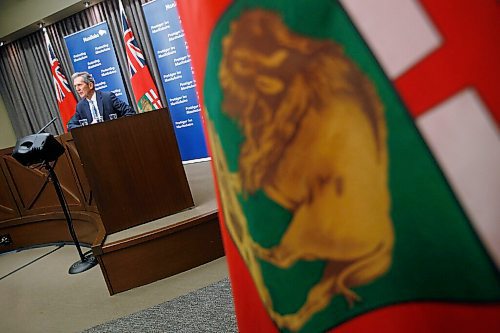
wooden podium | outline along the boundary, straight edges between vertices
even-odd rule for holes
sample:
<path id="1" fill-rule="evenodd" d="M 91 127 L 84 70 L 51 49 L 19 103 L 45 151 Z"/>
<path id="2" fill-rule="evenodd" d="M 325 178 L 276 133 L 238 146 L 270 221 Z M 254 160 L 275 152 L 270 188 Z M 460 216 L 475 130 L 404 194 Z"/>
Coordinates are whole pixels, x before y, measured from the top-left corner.
<path id="1" fill-rule="evenodd" d="M 73 138 L 98 208 L 106 233 L 110 234 L 172 214 L 194 206 L 193 200 L 182 163 L 170 117 L 166 108 L 152 112 L 148 112 L 79 128 L 72 130 Z"/>

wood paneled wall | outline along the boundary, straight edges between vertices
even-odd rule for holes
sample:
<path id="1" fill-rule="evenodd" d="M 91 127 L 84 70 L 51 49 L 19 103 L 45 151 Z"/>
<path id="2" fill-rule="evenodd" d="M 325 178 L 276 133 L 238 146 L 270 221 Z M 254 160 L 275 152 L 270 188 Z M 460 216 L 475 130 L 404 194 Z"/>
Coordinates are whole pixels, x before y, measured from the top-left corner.
<path id="1" fill-rule="evenodd" d="M 33 245 L 60 242 L 72 242 L 63 213 L 52 183 L 49 180 L 47 170 L 35 167 L 25 167 L 11 157 L 13 148 L 0 149 L 0 235 L 9 235 L 12 240 L 11 245 L 0 245 L 0 252 L 4 252 Z M 65 147 L 66 151 L 58 160 L 55 166 L 55 171 L 58 177 L 71 212 L 74 224 L 80 241 L 87 244 L 91 245 L 97 237 L 102 225 L 94 199 L 71 134 L 67 133 L 57 138 Z"/>

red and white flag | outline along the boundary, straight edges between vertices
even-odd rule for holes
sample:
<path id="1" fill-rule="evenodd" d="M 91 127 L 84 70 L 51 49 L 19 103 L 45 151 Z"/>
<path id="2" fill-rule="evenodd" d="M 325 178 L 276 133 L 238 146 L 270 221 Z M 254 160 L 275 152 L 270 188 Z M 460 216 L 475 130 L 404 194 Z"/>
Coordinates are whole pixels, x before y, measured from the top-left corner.
<path id="1" fill-rule="evenodd" d="M 157 88 L 152 78 L 143 54 L 136 41 L 126 15 L 121 1 L 119 1 L 119 5 L 121 17 L 122 29 L 125 45 L 128 63 L 129 73 L 136 102 L 139 112 L 143 112 L 158 109 L 162 107 Z"/>
<path id="2" fill-rule="evenodd" d="M 47 33 L 45 30 L 44 34 L 50 62 L 51 66 L 51 71 L 59 109 L 60 114 L 60 118 L 63 125 L 64 131 L 67 132 L 66 125 L 75 112 L 77 103 L 76 99 L 73 93 L 70 88 L 70 84 L 62 72 L 59 61 L 55 55 L 54 51 Z"/>

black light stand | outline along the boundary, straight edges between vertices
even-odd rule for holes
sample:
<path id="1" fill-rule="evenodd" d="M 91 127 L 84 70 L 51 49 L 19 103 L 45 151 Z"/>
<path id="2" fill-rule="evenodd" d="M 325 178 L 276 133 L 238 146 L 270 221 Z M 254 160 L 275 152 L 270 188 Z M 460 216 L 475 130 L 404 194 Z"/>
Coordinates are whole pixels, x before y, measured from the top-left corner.
<path id="1" fill-rule="evenodd" d="M 64 213 L 68 228 L 79 254 L 80 260 L 73 264 L 69 270 L 69 274 L 75 274 L 83 272 L 95 266 L 98 262 L 91 252 L 85 255 L 83 253 L 73 226 L 72 220 L 60 183 L 54 171 L 54 166 L 58 158 L 63 154 L 65 150 L 64 146 L 55 139 L 51 134 L 45 133 L 39 133 L 57 118 L 54 118 L 36 134 L 30 135 L 18 140 L 15 148 L 11 156 L 25 166 L 28 166 L 36 164 L 40 165 L 48 171 L 49 179 L 53 184 L 61 206 Z M 49 162 L 54 162 L 52 166 Z"/>
<path id="2" fill-rule="evenodd" d="M 48 161 L 43 161 L 43 167 L 49 172 L 49 178 L 53 184 L 62 208 L 64 213 L 69 231 L 74 242 L 80 257 L 80 260 L 71 265 L 69 270 L 69 274 L 75 274 L 83 272 L 93 267 L 97 264 L 97 261 L 90 251 L 86 256 L 82 251 L 76 234 L 73 225 L 71 216 L 69 212 L 65 198 L 60 184 L 53 167 Z"/>

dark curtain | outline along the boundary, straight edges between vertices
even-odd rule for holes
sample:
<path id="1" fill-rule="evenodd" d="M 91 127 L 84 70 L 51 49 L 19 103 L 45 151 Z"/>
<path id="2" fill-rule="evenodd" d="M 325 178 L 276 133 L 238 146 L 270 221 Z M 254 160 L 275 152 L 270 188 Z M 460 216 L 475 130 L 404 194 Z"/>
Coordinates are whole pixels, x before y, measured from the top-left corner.
<path id="1" fill-rule="evenodd" d="M 17 137 L 23 137 L 37 131 L 54 117 L 60 116 L 50 71 L 50 65 L 43 33 L 40 29 L 35 33 L 8 44 L 0 49 L 0 92 Z M 106 0 L 65 19 L 46 27 L 51 42 L 64 74 L 70 82 L 73 70 L 69 54 L 64 41 L 64 37 L 104 21 L 108 24 L 129 101 L 131 106 L 135 107 L 132 89 L 130 82 L 121 26 L 118 0 Z M 149 38 L 147 25 L 143 16 L 142 5 L 148 0 L 122 0 L 123 5 L 136 40 L 143 52 L 148 66 L 158 89 L 163 105 L 167 105 L 152 46 Z M 59 120 L 45 130 L 55 135 L 63 133 L 63 125 Z"/>

